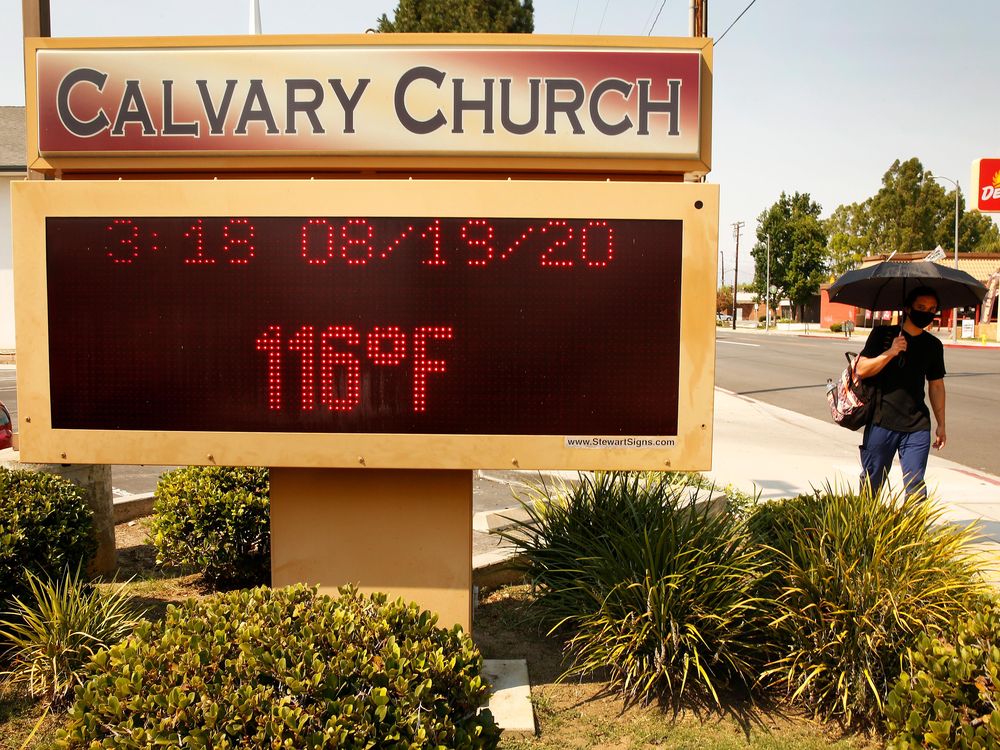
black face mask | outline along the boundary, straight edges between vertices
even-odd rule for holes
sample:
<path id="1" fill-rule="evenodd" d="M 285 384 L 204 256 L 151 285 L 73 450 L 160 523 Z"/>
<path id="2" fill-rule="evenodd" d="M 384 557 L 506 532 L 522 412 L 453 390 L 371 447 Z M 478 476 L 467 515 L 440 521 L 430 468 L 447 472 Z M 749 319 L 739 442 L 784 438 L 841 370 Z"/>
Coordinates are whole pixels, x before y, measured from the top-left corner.
<path id="1" fill-rule="evenodd" d="M 925 328 L 933 322 L 936 312 L 930 311 L 911 310 L 908 316 L 910 321 L 916 326 L 921 329 Z"/>

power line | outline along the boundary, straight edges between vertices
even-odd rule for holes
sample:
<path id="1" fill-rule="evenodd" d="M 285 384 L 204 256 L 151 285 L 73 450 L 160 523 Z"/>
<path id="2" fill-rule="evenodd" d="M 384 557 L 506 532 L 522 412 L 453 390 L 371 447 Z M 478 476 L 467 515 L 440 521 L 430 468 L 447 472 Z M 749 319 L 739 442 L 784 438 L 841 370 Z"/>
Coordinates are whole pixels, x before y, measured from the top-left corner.
<path id="1" fill-rule="evenodd" d="M 756 0 L 752 0 L 741 13 L 737 17 L 715 41 L 714 44 L 717 45 L 735 25 L 751 7 L 755 4 Z"/>
<path id="2" fill-rule="evenodd" d="M 611 0 L 606 0 L 606 1 L 597 33 L 600 34 L 605 20 L 606 14 Z"/>
<path id="3" fill-rule="evenodd" d="M 578 9 L 579 11 L 580 0 L 577 0 L 571 25 L 571 34 L 575 29 L 575 22 L 576 24 Z"/>
<path id="4" fill-rule="evenodd" d="M 647 37 L 651 35 L 654 29 L 662 11 L 665 6 L 666 0 L 663 0 L 658 11 L 657 12 L 652 24 L 647 35 Z"/>
<path id="5" fill-rule="evenodd" d="M 647 17 L 643 24 L 643 27 L 649 26 L 650 20 L 653 16 L 654 10 L 656 7 L 656 0 L 654 0 L 647 15 Z"/>

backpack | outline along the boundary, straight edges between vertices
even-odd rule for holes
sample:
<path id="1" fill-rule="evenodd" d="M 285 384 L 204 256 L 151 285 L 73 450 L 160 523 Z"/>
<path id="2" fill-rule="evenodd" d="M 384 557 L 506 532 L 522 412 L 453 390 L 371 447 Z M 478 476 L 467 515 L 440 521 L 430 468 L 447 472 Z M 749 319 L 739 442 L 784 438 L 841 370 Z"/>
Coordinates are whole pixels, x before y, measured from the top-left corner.
<path id="1" fill-rule="evenodd" d="M 875 402 L 876 391 L 874 383 L 867 383 L 858 378 L 856 371 L 858 358 L 857 353 L 849 352 L 845 354 L 848 364 L 836 382 L 827 379 L 827 398 L 833 420 L 836 424 L 851 430 L 856 430 L 866 425 L 871 418 Z"/>

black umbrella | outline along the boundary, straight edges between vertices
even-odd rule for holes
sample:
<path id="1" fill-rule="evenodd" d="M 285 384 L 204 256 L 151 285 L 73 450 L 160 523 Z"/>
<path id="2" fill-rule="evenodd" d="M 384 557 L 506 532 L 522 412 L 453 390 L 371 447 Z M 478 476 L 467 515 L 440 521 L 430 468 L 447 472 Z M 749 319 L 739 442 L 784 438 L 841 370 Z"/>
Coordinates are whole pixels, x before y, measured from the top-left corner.
<path id="1" fill-rule="evenodd" d="M 911 262 L 888 262 L 846 272 L 831 285 L 828 291 L 830 301 L 859 307 L 870 310 L 901 310 L 907 294 L 916 288 L 924 286 L 935 290 L 941 308 L 968 307 L 978 305 L 986 294 L 986 287 L 966 272 L 927 261 Z"/>

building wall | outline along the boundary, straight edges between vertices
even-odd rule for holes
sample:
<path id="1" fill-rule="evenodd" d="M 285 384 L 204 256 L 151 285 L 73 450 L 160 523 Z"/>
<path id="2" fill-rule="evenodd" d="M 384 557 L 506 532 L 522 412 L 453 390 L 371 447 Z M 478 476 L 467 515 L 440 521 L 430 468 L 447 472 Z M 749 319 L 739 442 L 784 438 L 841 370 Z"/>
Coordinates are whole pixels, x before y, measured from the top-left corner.
<path id="1" fill-rule="evenodd" d="M 855 307 L 853 306 L 830 302 L 829 297 L 829 293 L 825 288 L 820 291 L 821 301 L 820 325 L 827 328 L 836 323 L 842 323 L 846 320 L 856 321 L 857 312 Z"/>
<path id="2" fill-rule="evenodd" d="M 13 351 L 15 346 L 14 313 L 13 296 L 14 290 L 12 264 L 12 253 L 13 243 L 11 226 L 10 185 L 14 179 L 23 179 L 21 175 L 0 174 L 0 352 Z"/>

